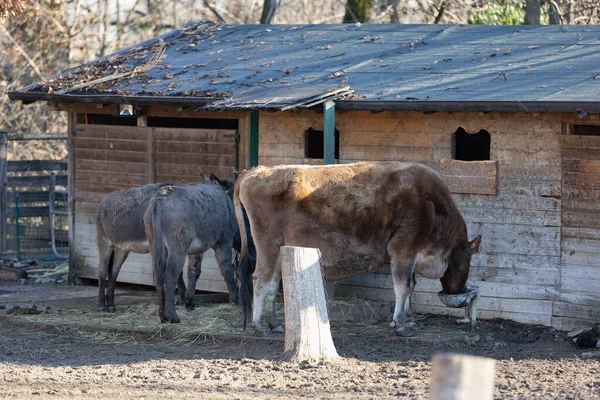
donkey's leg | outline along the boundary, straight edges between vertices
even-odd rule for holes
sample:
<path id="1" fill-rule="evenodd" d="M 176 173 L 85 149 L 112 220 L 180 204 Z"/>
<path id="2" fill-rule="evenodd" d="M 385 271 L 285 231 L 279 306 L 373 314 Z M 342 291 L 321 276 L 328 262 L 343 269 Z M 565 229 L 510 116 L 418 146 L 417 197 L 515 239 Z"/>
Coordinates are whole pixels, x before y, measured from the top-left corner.
<path id="1" fill-rule="evenodd" d="M 239 304 L 239 291 L 235 277 L 234 266 L 232 260 L 232 243 L 228 242 L 214 248 L 215 254 L 221 274 L 224 279 L 229 291 L 229 300 L 235 304 Z"/>
<path id="2" fill-rule="evenodd" d="M 182 273 L 179 277 L 177 285 L 178 292 L 179 296 L 177 305 L 184 305 L 185 303 L 185 299 L 186 287 L 185 282 L 183 276 L 183 275 Z"/>
<path id="3" fill-rule="evenodd" d="M 194 299 L 197 282 L 201 274 L 201 267 L 203 260 L 203 253 L 201 254 L 188 256 L 188 287 L 184 297 L 184 302 L 186 309 L 191 310 L 195 308 Z"/>
<path id="4" fill-rule="evenodd" d="M 164 301 L 166 321 L 172 323 L 179 323 L 180 319 L 177 314 L 175 308 L 175 292 L 176 284 L 182 272 L 186 257 L 184 252 L 176 251 L 169 251 L 167 258 L 165 271 L 164 275 L 165 295 Z"/>
<path id="5" fill-rule="evenodd" d="M 115 247 L 114 249 L 112 263 L 112 271 L 109 277 L 108 282 L 106 293 L 106 298 L 107 308 L 108 312 L 115 312 L 116 310 L 114 302 L 114 294 L 116 285 L 116 281 L 121 268 L 127 257 L 130 252 Z"/>
<path id="6" fill-rule="evenodd" d="M 108 311 L 107 308 L 105 291 L 106 287 L 106 282 L 108 278 L 108 274 L 110 267 L 111 260 L 113 253 L 114 247 L 104 241 L 99 240 L 98 246 L 99 258 L 98 285 L 99 285 L 98 304 L 100 311 Z"/>
<path id="7" fill-rule="evenodd" d="M 266 335 L 270 334 L 269 328 L 265 322 L 265 308 L 268 296 L 271 304 L 268 306 L 268 310 L 272 310 L 274 297 L 269 295 L 273 290 L 274 285 L 276 290 L 279 278 L 275 276 L 280 245 L 273 238 L 267 237 L 264 241 L 254 240 L 257 247 L 257 253 L 256 268 L 253 275 L 254 292 L 253 295 L 253 324 L 256 331 Z M 269 243 L 264 246 L 263 243 Z"/>

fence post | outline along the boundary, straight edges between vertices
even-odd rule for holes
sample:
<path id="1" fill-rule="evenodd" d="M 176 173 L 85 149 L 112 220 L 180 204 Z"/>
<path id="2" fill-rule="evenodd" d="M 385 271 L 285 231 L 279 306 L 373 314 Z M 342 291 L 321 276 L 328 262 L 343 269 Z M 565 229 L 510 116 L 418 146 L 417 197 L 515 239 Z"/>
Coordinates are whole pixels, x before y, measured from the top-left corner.
<path id="1" fill-rule="evenodd" d="M 8 165 L 7 160 L 7 147 L 8 143 L 7 138 L 8 134 L 7 131 L 0 131 L 0 209 L 0 254 L 7 252 L 7 237 L 8 233 L 7 228 L 7 170 Z"/>
<path id="2" fill-rule="evenodd" d="M 431 400 L 492 400 L 494 391 L 495 360 L 489 358 L 455 354 L 438 354 L 433 357 L 432 364 L 432 373 L 431 396 Z"/>
<path id="3" fill-rule="evenodd" d="M 284 358 L 296 361 L 304 360 L 335 359 L 338 355 L 331 334 L 328 316 L 326 299 L 318 249 L 289 246 L 282 246 L 280 250 L 280 257 L 282 269 L 282 278 L 284 290 L 285 318 L 286 325 L 285 332 L 285 349 Z"/>

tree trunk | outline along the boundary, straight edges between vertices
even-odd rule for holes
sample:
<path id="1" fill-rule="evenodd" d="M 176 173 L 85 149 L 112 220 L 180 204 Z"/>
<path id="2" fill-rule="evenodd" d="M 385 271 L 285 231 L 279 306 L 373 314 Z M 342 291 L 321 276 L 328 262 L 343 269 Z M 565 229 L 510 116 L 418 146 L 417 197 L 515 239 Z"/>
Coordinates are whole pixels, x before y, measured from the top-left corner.
<path id="1" fill-rule="evenodd" d="M 284 358 L 295 361 L 308 360 L 335 359 L 338 355 L 331 336 L 325 293 L 318 249 L 287 246 L 283 246 L 280 251 L 285 309 L 285 349 Z"/>
<path id="2" fill-rule="evenodd" d="M 493 400 L 494 386 L 495 360 L 481 357 L 453 354 L 438 354 L 433 357 L 432 364 L 432 373 L 431 396 L 431 400 Z"/>
<path id="3" fill-rule="evenodd" d="M 347 0 L 346 7 L 346 12 L 343 19 L 343 23 L 355 23 L 357 22 L 364 23 L 368 21 L 375 3 L 375 0 Z"/>
<path id="4" fill-rule="evenodd" d="M 276 0 L 264 0 L 262 13 L 261 16 L 260 23 L 263 24 L 271 24 L 271 22 L 276 12 L 277 4 Z"/>
<path id="5" fill-rule="evenodd" d="M 541 5 L 540 0 L 526 0 L 526 7 L 525 24 L 530 25 L 539 25 L 540 23 L 541 9 Z"/>

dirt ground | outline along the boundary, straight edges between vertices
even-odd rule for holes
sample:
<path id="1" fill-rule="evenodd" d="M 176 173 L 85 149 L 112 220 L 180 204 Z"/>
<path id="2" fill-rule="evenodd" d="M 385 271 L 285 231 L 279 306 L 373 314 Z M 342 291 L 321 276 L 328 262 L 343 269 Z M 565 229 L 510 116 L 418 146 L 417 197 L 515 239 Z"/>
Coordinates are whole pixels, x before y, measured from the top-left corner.
<path id="1" fill-rule="evenodd" d="M 496 359 L 495 397 L 500 399 L 533 398 L 600 399 L 600 361 L 581 359 L 582 350 L 574 347 L 564 334 L 545 327 L 534 327 L 501 320 L 480 322 L 468 340 L 422 342 L 395 336 L 386 323 L 369 324 L 340 321 L 332 323 L 332 333 L 341 361 L 334 363 L 290 363 L 279 360 L 283 350 L 283 340 L 267 340 L 246 334 L 230 335 L 200 335 L 184 340 L 158 334 L 141 336 L 133 333 L 83 329 L 80 325 L 67 329 L 64 324 L 44 324 L 33 315 L 6 315 L 6 309 L 0 309 L 0 398 L 105 398 L 116 399 L 149 398 L 273 399 L 286 397 L 291 398 L 361 399 L 394 397 L 422 399 L 428 398 L 431 373 L 431 357 L 438 352 L 452 352 L 484 356 Z M 0 288 L 0 306 L 10 307 L 17 299 L 25 306 L 34 302 L 41 307 L 48 307 L 59 316 L 77 312 L 96 318 L 94 288 L 63 288 L 48 298 L 46 287 L 53 288 L 57 285 L 31 285 L 22 292 Z M 134 295 L 126 290 L 116 297 L 118 313 L 137 302 L 153 302 L 153 292 L 140 290 Z M 453 318 L 430 317 L 422 321 L 425 329 L 441 329 L 462 336 Z M 212 305 L 200 305 L 195 312 L 201 312 Z M 157 316 L 150 324 L 161 329 Z"/>

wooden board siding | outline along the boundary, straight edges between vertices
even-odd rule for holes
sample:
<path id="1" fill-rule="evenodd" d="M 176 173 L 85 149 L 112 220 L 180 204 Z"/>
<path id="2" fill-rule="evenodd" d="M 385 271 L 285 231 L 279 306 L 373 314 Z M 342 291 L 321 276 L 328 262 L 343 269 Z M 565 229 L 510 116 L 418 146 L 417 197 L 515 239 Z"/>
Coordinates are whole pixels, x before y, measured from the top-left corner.
<path id="1" fill-rule="evenodd" d="M 236 131 L 214 130 L 135 127 L 125 126 L 79 125 L 75 137 L 75 186 L 76 190 L 75 215 L 76 222 L 74 244 L 76 261 L 74 269 L 78 276 L 96 278 L 99 260 L 96 245 L 96 214 L 98 205 L 104 196 L 112 191 L 159 181 L 169 181 L 175 183 L 199 181 L 199 166 L 208 174 L 213 173 L 228 179 L 232 179 L 232 169 L 235 165 L 235 137 L 224 138 L 223 135 L 232 134 Z M 131 253 L 120 271 L 118 281 L 153 286 L 153 276 L 150 256 Z M 228 292 L 219 270 L 214 254 L 211 249 L 204 257 L 201 277 L 196 289 L 219 292 Z"/>
<path id="2" fill-rule="evenodd" d="M 560 115 L 536 115 L 521 113 L 438 113 L 427 115 L 415 112 L 385 112 L 377 113 L 337 110 L 336 127 L 340 133 L 340 163 L 362 161 L 413 161 L 425 164 L 439 171 L 441 161 L 451 159 L 452 133 L 461 126 L 468 132 L 488 131 L 491 136 L 491 156 L 496 174 L 496 195 L 453 194 L 467 224 L 470 238 L 482 233 L 481 253 L 473 257 L 470 281 L 481 288 L 480 315 L 485 318 L 503 317 L 526 323 L 551 325 L 553 321 L 553 303 L 560 299 L 561 277 L 561 158 L 560 142 L 562 123 Z M 267 165 L 304 163 L 304 131 L 310 127 L 318 130 L 322 125 L 322 115 L 303 110 L 278 113 L 260 113 L 260 163 Z M 356 294 L 367 298 L 394 300 L 390 274 L 383 270 L 338 284 L 338 294 Z M 435 293 L 442 288 L 439 282 L 418 277 L 414 303 L 416 312 L 457 315 L 464 312 L 443 307 Z"/>
<path id="3" fill-rule="evenodd" d="M 562 154 L 562 176 L 563 180 L 562 203 L 562 213 L 561 290 L 560 301 L 555 302 L 553 312 L 555 326 L 562 329 L 572 329 L 584 327 L 600 320 L 600 136 L 584 136 L 566 135 L 561 138 Z"/>

